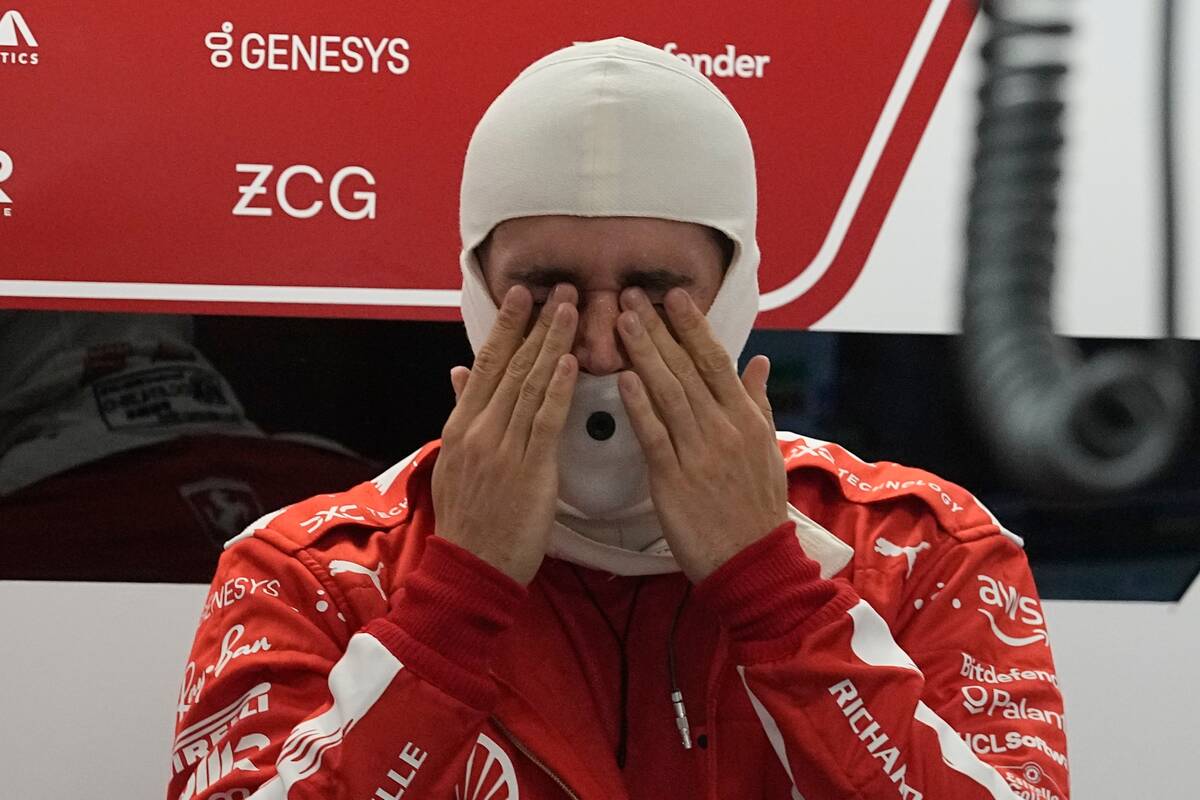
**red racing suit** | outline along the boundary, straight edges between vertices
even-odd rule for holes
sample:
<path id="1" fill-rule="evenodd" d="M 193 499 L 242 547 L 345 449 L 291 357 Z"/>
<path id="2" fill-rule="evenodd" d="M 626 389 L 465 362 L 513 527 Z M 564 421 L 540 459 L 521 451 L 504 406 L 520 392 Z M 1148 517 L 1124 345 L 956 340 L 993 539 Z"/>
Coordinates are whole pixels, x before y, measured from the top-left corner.
<path id="1" fill-rule="evenodd" d="M 605 798 L 801 798 L 805 800 L 1067 798 L 1068 778 L 1063 707 L 1037 593 L 1022 548 L 966 490 L 925 472 L 886 462 L 865 463 L 834 444 L 781 434 L 792 505 L 854 549 L 850 562 L 829 580 L 804 552 L 791 521 L 748 547 L 695 587 L 681 574 L 616 577 L 548 557 L 528 588 L 435 534 L 429 479 L 439 443 L 431 443 L 371 482 L 289 506 L 260 520 L 227 546 L 207 598 L 180 692 L 168 800 L 353 798 L 467 800 L 601 800 Z M 684 749 L 670 701 L 673 689 L 682 691 L 695 746 Z"/>

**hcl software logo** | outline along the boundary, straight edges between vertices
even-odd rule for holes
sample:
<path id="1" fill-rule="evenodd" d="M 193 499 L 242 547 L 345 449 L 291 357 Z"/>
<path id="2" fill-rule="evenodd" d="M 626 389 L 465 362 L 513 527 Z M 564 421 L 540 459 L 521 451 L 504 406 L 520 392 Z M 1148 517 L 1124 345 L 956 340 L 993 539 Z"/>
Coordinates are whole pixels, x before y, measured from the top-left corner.
<path id="1" fill-rule="evenodd" d="M 37 65 L 39 57 L 38 52 L 29 52 L 30 49 L 38 47 L 38 43 L 29 26 L 19 11 L 15 10 L 9 10 L 0 15 L 0 48 L 20 48 L 16 51 L 0 50 L 0 64 Z"/>

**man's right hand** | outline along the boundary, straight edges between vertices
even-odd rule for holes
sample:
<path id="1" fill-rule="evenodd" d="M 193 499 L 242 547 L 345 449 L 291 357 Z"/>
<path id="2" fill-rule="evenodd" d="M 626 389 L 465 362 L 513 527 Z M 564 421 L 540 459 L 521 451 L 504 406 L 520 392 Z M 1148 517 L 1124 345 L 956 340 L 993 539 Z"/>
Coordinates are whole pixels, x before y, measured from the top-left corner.
<path id="1" fill-rule="evenodd" d="M 575 287 L 564 284 L 557 286 L 526 337 L 533 302 L 529 290 L 514 285 L 503 299 L 495 326 L 470 369 L 458 368 L 452 373 L 457 402 L 442 432 L 442 447 L 433 471 L 432 486 L 437 535 L 461 546 L 525 585 L 536 575 L 547 548 L 557 506 L 559 441 L 573 394 L 578 366 L 572 350 L 578 318 Z"/>

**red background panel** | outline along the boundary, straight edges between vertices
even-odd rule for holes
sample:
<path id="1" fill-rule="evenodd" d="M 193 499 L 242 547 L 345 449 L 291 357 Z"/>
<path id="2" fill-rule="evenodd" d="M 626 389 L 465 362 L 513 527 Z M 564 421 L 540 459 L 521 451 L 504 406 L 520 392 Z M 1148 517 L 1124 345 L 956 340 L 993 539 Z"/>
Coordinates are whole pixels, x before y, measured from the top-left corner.
<path id="1" fill-rule="evenodd" d="M 0 280 L 436 289 L 458 288 L 457 197 L 462 160 L 473 126 L 494 96 L 529 62 L 572 41 L 625 35 L 659 46 L 676 41 L 679 52 L 720 54 L 731 43 L 739 54 L 770 56 L 761 78 L 713 77 L 742 113 L 755 144 L 760 184 L 761 281 L 763 292 L 780 287 L 808 266 L 823 242 L 922 21 L 946 0 L 840 3 L 616 2 L 584 8 L 535 2 L 409 4 L 260 1 L 155 5 L 118 1 L 95 6 L 25 2 L 18 9 L 37 39 L 38 65 L 0 64 L 0 88 L 7 113 L 0 123 L 0 148 L 13 160 L 13 173 L 1 187 L 12 197 L 11 216 L 0 216 Z M 973 19 L 973 3 L 952 0 L 838 254 L 820 280 L 796 300 L 759 318 L 769 327 L 806 327 L 836 305 L 858 275 Z M 403 38 L 408 44 L 406 73 L 247 69 L 239 47 L 249 33 Z M 181 287 L 177 300 L 1 298 L 2 306 L 453 318 L 456 311 L 408 306 L 196 302 Z M 375 191 L 375 219 L 345 220 L 329 206 L 329 182 L 339 168 L 360 165 L 374 176 L 374 187 L 349 177 L 340 193 L 351 211 L 359 207 L 351 191 Z M 288 199 L 297 208 L 321 199 L 326 207 L 307 220 L 285 215 L 274 199 L 275 180 L 283 168 L 308 164 L 324 176 L 320 187 L 301 174 L 289 184 Z M 266 163 L 274 168 L 254 206 L 273 208 L 271 217 L 234 215 L 240 187 L 254 177 L 235 171 L 238 163 Z M 233 65 L 217 69 L 204 39 L 232 23 Z"/>

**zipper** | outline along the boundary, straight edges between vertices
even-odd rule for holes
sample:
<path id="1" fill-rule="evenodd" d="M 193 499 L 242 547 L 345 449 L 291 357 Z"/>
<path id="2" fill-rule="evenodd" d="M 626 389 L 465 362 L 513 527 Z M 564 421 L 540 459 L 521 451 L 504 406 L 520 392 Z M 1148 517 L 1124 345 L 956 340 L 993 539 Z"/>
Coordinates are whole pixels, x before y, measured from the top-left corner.
<path id="1" fill-rule="evenodd" d="M 561 777 L 531 752 L 529 748 L 521 741 L 503 724 L 494 716 L 489 719 L 520 752 L 542 770 L 572 800 L 580 800 L 579 796 L 569 787 Z"/>

